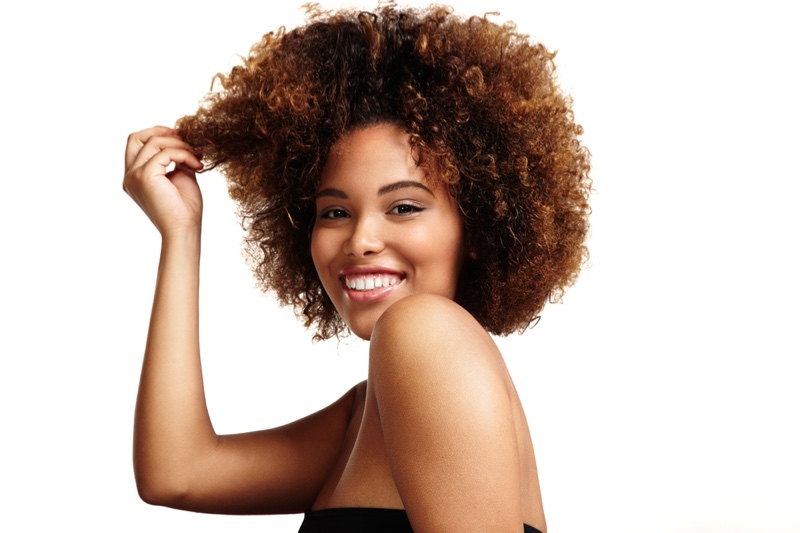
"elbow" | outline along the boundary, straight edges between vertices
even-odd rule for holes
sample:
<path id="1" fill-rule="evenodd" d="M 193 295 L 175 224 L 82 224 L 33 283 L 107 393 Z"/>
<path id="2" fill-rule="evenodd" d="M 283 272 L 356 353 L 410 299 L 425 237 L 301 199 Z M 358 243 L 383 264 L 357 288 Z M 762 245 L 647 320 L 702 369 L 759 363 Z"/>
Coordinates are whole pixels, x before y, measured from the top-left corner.
<path id="1" fill-rule="evenodd" d="M 167 502 L 169 498 L 166 498 L 164 493 L 149 485 L 137 482 L 137 491 L 141 500 L 150 505 L 163 506 L 168 506 Z"/>
<path id="2" fill-rule="evenodd" d="M 203 486 L 202 477 L 198 478 L 201 466 L 194 455 L 167 453 L 160 449 L 156 449 L 159 453 L 152 452 L 155 447 L 134 446 L 133 467 L 137 491 L 141 500 L 150 505 L 162 506 L 180 509 L 188 509 L 196 499 Z"/>
<path id="3" fill-rule="evenodd" d="M 152 505 L 166 505 L 166 500 L 161 492 L 154 490 L 154 488 L 146 484 L 137 482 L 137 491 L 141 500 L 146 503 Z"/>
<path id="4" fill-rule="evenodd" d="M 138 494 L 142 501 L 150 505 L 163 506 L 175 508 L 182 508 L 182 503 L 186 500 L 188 493 L 188 489 L 179 487 L 176 483 L 170 481 L 162 476 L 150 475 L 146 475 L 136 472 L 136 485 Z"/>

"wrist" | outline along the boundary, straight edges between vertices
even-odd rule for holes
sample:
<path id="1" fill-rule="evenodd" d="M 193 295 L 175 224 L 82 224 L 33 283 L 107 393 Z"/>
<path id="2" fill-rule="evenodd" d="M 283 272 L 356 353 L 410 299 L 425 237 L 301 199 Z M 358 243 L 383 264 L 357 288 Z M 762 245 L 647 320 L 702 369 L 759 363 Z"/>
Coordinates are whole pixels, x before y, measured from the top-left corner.
<path id="1" fill-rule="evenodd" d="M 162 248 L 171 248 L 175 247 L 182 248 L 199 248 L 201 240 L 201 228 L 199 224 L 198 225 L 173 228 L 167 231 L 162 231 Z"/>

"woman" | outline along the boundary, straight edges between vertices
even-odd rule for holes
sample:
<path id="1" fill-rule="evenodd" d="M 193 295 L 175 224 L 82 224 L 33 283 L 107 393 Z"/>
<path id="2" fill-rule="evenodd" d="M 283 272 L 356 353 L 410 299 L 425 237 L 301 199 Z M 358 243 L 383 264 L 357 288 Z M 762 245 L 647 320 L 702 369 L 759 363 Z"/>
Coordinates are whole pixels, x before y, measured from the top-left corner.
<path id="1" fill-rule="evenodd" d="M 507 24 L 501 27 L 483 18 L 460 19 L 443 7 L 404 11 L 388 5 L 376 13 L 312 12 L 305 27 L 265 35 L 242 65 L 220 79 L 222 90 L 210 95 L 195 115 L 181 118 L 176 129 L 154 127 L 129 136 L 124 187 L 162 233 L 162 254 L 136 410 L 134 452 L 137 486 L 144 501 L 188 510 L 219 513 L 306 513 L 302 531 L 546 531 L 532 442 L 524 413 L 501 355 L 489 335 L 526 330 L 546 302 L 573 282 L 586 255 L 583 243 L 588 229 L 588 152 L 580 145 L 569 102 L 555 85 L 552 55 Z M 249 233 L 248 242 L 258 280 L 283 303 L 293 305 L 322 340 L 348 330 L 370 342 L 369 377 L 327 408 L 286 426 L 248 434 L 216 436 L 204 400 L 198 341 L 198 280 L 202 202 L 194 172 L 216 167 L 224 171 Z"/>

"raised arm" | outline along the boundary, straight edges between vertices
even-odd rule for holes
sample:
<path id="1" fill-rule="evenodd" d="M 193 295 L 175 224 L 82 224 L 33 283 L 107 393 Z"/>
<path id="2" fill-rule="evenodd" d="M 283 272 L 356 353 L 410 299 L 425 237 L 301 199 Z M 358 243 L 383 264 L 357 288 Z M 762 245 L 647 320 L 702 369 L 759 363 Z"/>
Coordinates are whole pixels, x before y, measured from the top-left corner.
<path id="1" fill-rule="evenodd" d="M 298 512 L 310 507 L 333 465 L 349 421 L 353 400 L 352 392 L 318 413 L 281 428 L 241 435 L 219 436 L 214 432 L 206 406 L 200 360 L 198 324 L 198 299 L 202 197 L 193 172 L 203 167 L 197 155 L 172 129 L 159 126 L 129 136 L 125 159 L 126 169 L 123 187 L 154 223 L 162 238 L 161 256 L 136 408 L 134 427 L 134 470 L 140 495 L 146 502 L 202 512 L 233 513 L 263 513 Z M 166 172 L 173 162 L 176 170 Z"/>

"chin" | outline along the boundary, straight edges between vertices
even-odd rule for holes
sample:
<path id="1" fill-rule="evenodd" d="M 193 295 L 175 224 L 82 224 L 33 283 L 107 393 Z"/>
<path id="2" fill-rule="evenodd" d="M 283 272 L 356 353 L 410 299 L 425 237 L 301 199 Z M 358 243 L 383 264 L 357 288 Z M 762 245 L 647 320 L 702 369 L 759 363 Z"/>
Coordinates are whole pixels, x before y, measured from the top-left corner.
<path id="1" fill-rule="evenodd" d="M 389 306 L 382 306 L 378 309 L 374 309 L 367 311 L 362 310 L 361 312 L 352 314 L 345 318 L 345 322 L 351 333 L 366 341 L 370 340 L 375 326 L 378 320 Z"/>
<path id="2" fill-rule="evenodd" d="M 377 320 L 373 321 L 363 321 L 365 322 L 357 321 L 354 323 L 348 323 L 348 327 L 352 333 L 363 340 L 368 341 L 371 339 L 372 333 Z"/>

